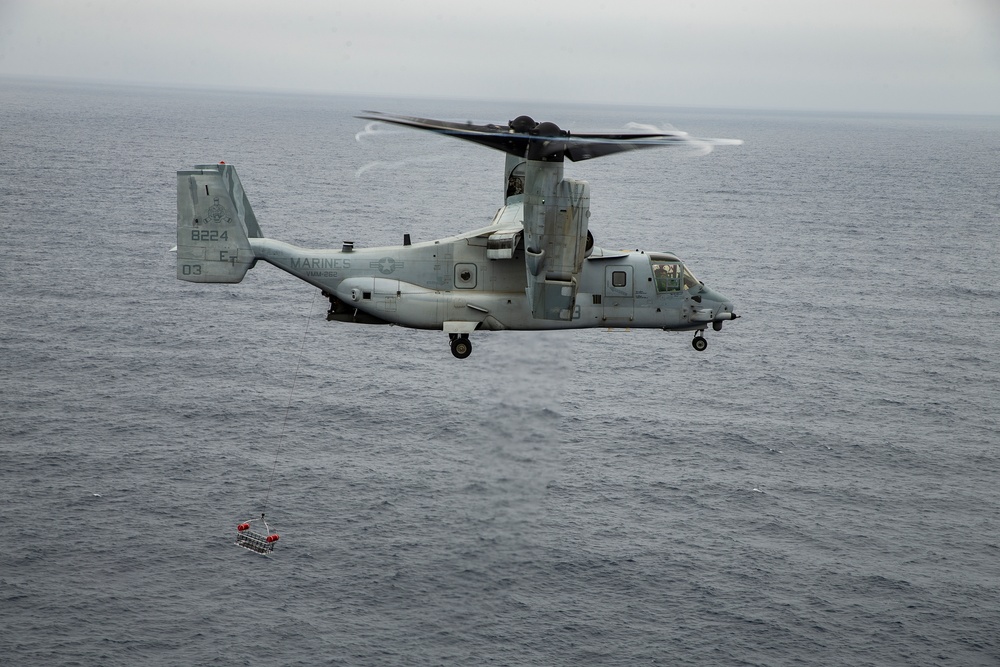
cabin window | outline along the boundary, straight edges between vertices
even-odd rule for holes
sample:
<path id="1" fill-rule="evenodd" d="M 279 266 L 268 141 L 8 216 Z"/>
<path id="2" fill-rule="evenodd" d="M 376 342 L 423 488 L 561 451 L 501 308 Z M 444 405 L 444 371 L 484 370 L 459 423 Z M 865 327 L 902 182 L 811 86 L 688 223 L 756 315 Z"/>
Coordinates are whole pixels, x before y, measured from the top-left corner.
<path id="1" fill-rule="evenodd" d="M 618 288 L 624 288 L 627 284 L 627 273 L 624 271 L 612 271 L 612 286 Z"/>

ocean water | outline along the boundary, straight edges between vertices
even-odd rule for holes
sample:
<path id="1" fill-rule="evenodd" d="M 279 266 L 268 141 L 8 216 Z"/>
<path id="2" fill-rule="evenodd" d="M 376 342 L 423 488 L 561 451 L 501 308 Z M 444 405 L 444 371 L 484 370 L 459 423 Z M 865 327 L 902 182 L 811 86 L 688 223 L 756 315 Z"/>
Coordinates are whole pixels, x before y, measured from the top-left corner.
<path id="1" fill-rule="evenodd" d="M 0 85 L 0 651 L 4 665 L 262 664 L 293 665 L 994 665 L 1000 663 L 1000 460 L 1000 267 L 1000 118 L 825 114 L 275 95 L 5 82 Z M 486 223 L 500 202 L 502 156 L 479 147 L 402 129 L 370 132 L 352 115 L 369 108 L 415 115 L 500 122 L 524 113 L 574 129 L 619 128 L 632 121 L 746 141 L 705 155 L 650 150 L 567 166 L 567 174 L 592 184 L 592 228 L 599 246 L 676 251 L 706 284 L 733 297 L 743 318 L 709 334 L 708 351 L 695 353 L 687 335 L 657 331 L 481 332 L 469 360 L 453 359 L 443 333 L 327 322 L 318 291 L 262 263 L 240 285 L 193 285 L 174 278 L 175 170 L 220 159 L 236 165 L 266 235 L 313 247 L 374 246 L 442 237 Z M 235 524 L 264 512 L 281 539 L 270 558 L 234 547 Z"/>

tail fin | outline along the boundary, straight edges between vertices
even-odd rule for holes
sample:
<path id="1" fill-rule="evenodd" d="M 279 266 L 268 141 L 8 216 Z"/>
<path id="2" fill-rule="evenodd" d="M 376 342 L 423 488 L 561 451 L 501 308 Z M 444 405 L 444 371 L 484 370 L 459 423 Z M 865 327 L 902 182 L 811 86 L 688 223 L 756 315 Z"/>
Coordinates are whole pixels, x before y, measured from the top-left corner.
<path id="1" fill-rule="evenodd" d="M 194 169 L 177 171 L 177 278 L 185 281 L 208 283 L 239 283 L 256 260 L 247 237 L 263 237 L 258 224 L 235 169 L 232 165 L 221 163 L 216 165 L 196 165 Z"/>

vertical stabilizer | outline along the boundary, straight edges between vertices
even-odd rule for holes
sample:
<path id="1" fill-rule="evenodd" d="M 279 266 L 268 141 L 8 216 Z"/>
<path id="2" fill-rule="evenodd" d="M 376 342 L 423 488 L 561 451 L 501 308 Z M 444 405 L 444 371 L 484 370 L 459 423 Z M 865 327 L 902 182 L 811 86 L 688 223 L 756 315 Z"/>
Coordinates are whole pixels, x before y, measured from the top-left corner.
<path id="1" fill-rule="evenodd" d="M 235 167 L 222 163 L 215 165 L 197 165 L 194 169 L 177 171 L 177 279 L 194 282 L 239 283 L 256 261 L 247 237 L 262 237 L 258 223 L 238 177 Z"/>

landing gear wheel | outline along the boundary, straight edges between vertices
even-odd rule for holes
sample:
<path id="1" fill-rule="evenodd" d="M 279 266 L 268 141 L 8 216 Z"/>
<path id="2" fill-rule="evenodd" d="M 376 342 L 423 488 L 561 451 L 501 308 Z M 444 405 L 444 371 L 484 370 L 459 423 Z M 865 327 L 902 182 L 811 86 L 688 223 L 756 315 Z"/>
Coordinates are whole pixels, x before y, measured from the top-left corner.
<path id="1" fill-rule="evenodd" d="M 692 345 L 696 351 L 703 351 L 707 348 L 708 344 L 707 340 L 701 335 L 696 335 L 692 341 Z"/>
<path id="2" fill-rule="evenodd" d="M 452 353 L 456 358 L 463 359 L 468 357 L 472 351 L 472 344 L 467 335 L 462 335 L 452 339 L 450 344 Z"/>

